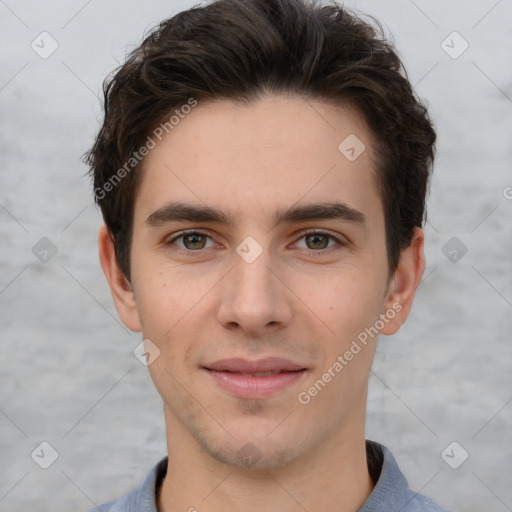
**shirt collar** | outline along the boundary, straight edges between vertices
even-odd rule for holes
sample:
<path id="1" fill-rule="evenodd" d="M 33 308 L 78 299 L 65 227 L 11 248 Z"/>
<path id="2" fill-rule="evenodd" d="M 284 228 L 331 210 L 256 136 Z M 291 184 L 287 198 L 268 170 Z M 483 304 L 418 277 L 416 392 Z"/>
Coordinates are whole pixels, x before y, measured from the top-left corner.
<path id="1" fill-rule="evenodd" d="M 387 512 L 390 510 L 401 510 L 411 498 L 408 483 L 398 466 L 390 450 L 378 443 L 371 441 L 366 441 L 368 464 L 371 472 L 372 465 L 378 469 L 380 464 L 380 474 L 372 492 L 359 512 Z"/>
<path id="2" fill-rule="evenodd" d="M 371 476 L 376 483 L 372 492 L 359 512 L 389 512 L 389 510 L 401 510 L 411 499 L 411 493 L 406 480 L 399 468 L 391 452 L 384 446 L 373 441 L 366 441 L 367 458 Z M 156 464 L 149 473 L 139 488 L 131 505 L 130 511 L 157 512 L 156 501 L 157 491 L 166 474 L 168 458 L 166 456 Z"/>

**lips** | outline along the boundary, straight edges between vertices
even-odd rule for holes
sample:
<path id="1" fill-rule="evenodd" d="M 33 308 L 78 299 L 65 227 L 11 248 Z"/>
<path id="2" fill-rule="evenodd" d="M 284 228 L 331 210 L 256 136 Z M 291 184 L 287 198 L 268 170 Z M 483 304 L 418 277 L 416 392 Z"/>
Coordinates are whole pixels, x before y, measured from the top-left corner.
<path id="1" fill-rule="evenodd" d="M 218 360 L 202 367 L 220 387 L 240 398 L 264 398 L 283 390 L 301 379 L 308 369 L 303 366 L 282 358 L 267 358 L 257 361 L 250 361 L 239 358 Z"/>
<path id="2" fill-rule="evenodd" d="M 233 358 L 220 360 L 204 366 L 207 369 L 220 372 L 226 372 L 250 375 L 257 375 L 272 374 L 299 371 L 305 369 L 305 367 L 282 358 L 267 358 L 257 361 L 250 361 L 240 358 Z"/>

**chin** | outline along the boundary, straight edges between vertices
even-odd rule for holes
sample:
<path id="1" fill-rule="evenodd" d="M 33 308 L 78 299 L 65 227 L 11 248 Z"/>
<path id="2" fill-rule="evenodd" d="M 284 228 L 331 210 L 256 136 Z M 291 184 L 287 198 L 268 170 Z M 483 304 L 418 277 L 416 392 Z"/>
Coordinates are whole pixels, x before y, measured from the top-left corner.
<path id="1" fill-rule="evenodd" d="M 295 449 L 291 447 L 283 447 L 272 449 L 262 447 L 258 447 L 255 443 L 248 441 L 239 448 L 234 447 L 224 450 L 218 450 L 210 453 L 210 455 L 220 462 L 232 467 L 243 469 L 262 470 L 270 470 L 280 468 L 290 463 L 296 458 L 297 454 Z"/>

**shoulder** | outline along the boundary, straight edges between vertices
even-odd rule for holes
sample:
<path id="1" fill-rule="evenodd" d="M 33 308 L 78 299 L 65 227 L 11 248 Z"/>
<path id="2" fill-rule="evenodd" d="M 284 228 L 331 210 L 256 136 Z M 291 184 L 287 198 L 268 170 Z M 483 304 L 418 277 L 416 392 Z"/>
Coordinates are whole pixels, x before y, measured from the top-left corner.
<path id="1" fill-rule="evenodd" d="M 152 468 L 142 483 L 137 487 L 122 497 L 118 499 L 89 510 L 88 512 L 157 512 L 156 503 L 156 491 L 167 471 L 167 457 L 164 457 Z"/>
<path id="2" fill-rule="evenodd" d="M 134 510 L 131 504 L 136 500 L 137 493 L 140 486 L 121 498 L 101 505 L 89 510 L 88 512 L 126 512 Z"/>
<path id="3" fill-rule="evenodd" d="M 428 497 L 410 491 L 410 497 L 408 502 L 404 506 L 401 510 L 401 512 L 450 512 L 443 508 L 442 508 Z"/>

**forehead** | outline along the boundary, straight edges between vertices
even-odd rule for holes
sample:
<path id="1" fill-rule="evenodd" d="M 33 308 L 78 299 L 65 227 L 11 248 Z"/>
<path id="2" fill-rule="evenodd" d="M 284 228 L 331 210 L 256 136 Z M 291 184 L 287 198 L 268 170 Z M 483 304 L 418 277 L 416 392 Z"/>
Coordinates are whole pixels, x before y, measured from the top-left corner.
<path id="1" fill-rule="evenodd" d="M 224 99 L 200 103 L 165 135 L 147 155 L 143 164 L 143 174 L 136 200 L 136 220 L 139 215 L 148 215 L 171 200 L 206 204 L 224 210 L 234 217 L 272 215 L 276 209 L 299 202 L 340 201 L 379 216 L 381 207 L 375 179 L 373 145 L 370 132 L 366 129 L 362 117 L 352 109 L 345 107 L 335 107 L 322 102 L 295 96 L 278 96 L 270 95 L 247 105 L 240 105 Z"/>

